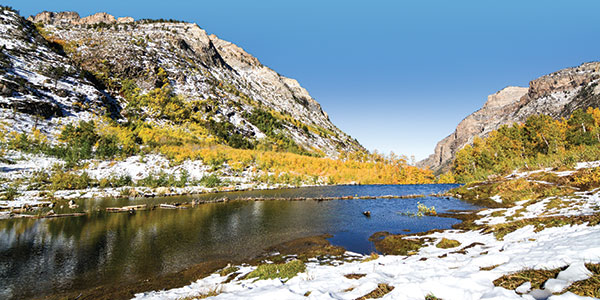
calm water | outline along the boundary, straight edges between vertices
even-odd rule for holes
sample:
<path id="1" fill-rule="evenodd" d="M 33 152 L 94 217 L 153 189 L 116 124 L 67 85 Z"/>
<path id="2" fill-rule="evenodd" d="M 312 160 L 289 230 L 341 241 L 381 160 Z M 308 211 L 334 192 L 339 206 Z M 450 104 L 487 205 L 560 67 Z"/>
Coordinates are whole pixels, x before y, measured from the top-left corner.
<path id="1" fill-rule="evenodd" d="M 434 217 L 415 218 L 399 214 L 408 211 L 417 212 L 417 202 L 435 206 L 439 212 L 455 209 L 475 209 L 472 205 L 453 198 L 428 197 L 416 199 L 394 199 L 311 201 L 233 201 L 225 203 L 206 204 L 190 209 L 141 211 L 134 215 L 101 212 L 81 217 L 36 220 L 24 219 L 0 221 L 0 298 L 23 298 L 92 287 L 115 282 L 136 281 L 156 275 L 172 272 L 212 259 L 243 259 L 259 255 L 266 247 L 297 238 L 326 233 L 333 234 L 332 243 L 352 251 L 367 254 L 375 250 L 368 237 L 379 230 L 400 233 L 407 229 L 416 232 L 449 227 L 459 221 L 453 219 Z M 147 203 L 152 204 L 182 200 L 214 198 L 262 197 L 269 198 L 333 196 L 367 196 L 426 194 L 436 193 L 450 189 L 455 185 L 391 185 L 387 186 L 347 186 L 225 193 L 189 197 L 130 200 L 90 200 L 80 203 L 82 209 Z M 369 209 L 373 216 L 367 219 L 361 213 Z"/>

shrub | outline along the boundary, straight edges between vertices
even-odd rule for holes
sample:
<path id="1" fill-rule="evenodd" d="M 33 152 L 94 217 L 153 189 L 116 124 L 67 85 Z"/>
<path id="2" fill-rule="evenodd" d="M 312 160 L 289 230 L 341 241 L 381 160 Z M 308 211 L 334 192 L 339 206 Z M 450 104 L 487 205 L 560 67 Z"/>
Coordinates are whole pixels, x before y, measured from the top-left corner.
<path id="1" fill-rule="evenodd" d="M 413 255 L 417 253 L 424 243 L 424 239 L 412 239 L 406 238 L 400 235 L 389 235 L 384 238 L 380 240 L 374 242 L 377 250 L 383 254 L 398 255 Z"/>
<path id="2" fill-rule="evenodd" d="M 3 194 L 2 195 L 4 200 L 10 201 L 15 199 L 18 194 L 19 194 L 16 187 L 12 185 L 8 187 L 7 187 Z"/>
<path id="3" fill-rule="evenodd" d="M 283 128 L 283 126 L 280 121 L 275 118 L 271 113 L 266 111 L 262 109 L 254 109 L 251 113 L 247 112 L 243 113 L 243 117 L 251 123 L 268 136 L 274 136 L 276 133 L 276 131 Z"/>
<path id="4" fill-rule="evenodd" d="M 80 160 L 92 158 L 93 148 L 99 137 L 94 131 L 95 127 L 94 123 L 92 122 L 81 121 L 77 127 L 76 127 L 71 124 L 66 125 L 59 136 L 59 140 L 65 143 L 62 147 L 58 147 L 53 152 L 60 157 L 64 158 L 67 163 L 67 166 L 72 166 L 78 164 Z"/>
<path id="5" fill-rule="evenodd" d="M 101 158 L 112 158 L 116 156 L 119 151 L 119 143 L 117 137 L 114 135 L 110 135 L 106 136 L 103 136 L 99 138 L 96 144 L 96 155 Z"/>
<path id="6" fill-rule="evenodd" d="M 130 175 L 123 174 L 118 176 L 113 175 L 107 178 L 102 178 L 104 179 L 99 180 L 98 185 L 103 188 L 112 187 L 117 187 L 130 186 L 133 184 L 132 179 Z"/>
<path id="7" fill-rule="evenodd" d="M 162 171 L 157 174 L 150 173 L 148 176 L 142 179 L 138 180 L 137 185 L 140 186 L 150 187 L 154 188 L 159 187 L 163 187 L 168 186 L 169 180 L 169 175 L 163 171 Z"/>
<path id="8" fill-rule="evenodd" d="M 222 183 L 221 179 L 216 175 L 215 174 L 211 174 L 211 175 L 204 176 L 200 179 L 199 183 L 204 186 L 207 187 L 211 188 L 220 186 Z"/>
<path id="9" fill-rule="evenodd" d="M 85 171 L 79 175 L 73 172 L 65 172 L 61 170 L 56 170 L 50 177 L 50 182 L 52 190 L 63 190 L 84 189 L 93 186 L 93 181 Z"/>
<path id="10" fill-rule="evenodd" d="M 425 205 L 419 202 L 417 204 L 418 211 L 416 215 L 420 217 L 424 215 L 433 216 L 438 215 L 434 206 L 428 207 Z"/>
<path id="11" fill-rule="evenodd" d="M 571 179 L 574 185 L 580 188 L 587 189 L 585 190 L 592 188 L 600 186 L 600 168 L 590 168 L 582 169 L 578 171 L 571 176 Z"/>
<path id="12" fill-rule="evenodd" d="M 211 119 L 205 124 L 210 133 L 226 142 L 230 146 L 234 148 L 243 149 L 254 149 L 254 144 L 247 139 L 242 135 L 238 133 L 236 127 L 228 121 L 217 122 Z"/>

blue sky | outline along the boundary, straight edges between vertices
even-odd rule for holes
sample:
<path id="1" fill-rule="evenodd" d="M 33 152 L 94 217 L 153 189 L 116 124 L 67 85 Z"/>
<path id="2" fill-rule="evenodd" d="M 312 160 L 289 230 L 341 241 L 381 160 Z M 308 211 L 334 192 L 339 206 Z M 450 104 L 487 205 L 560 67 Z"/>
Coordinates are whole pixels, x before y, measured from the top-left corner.
<path id="1" fill-rule="evenodd" d="M 226 0 L 216 1 L 134 1 L 128 0 L 80 1 L 66 0 L 62 1 L 4 0 L 2 4 L 12 6 L 26 16 L 45 10 L 54 11 L 73 10 L 84 16 L 103 10 L 116 16 L 131 16 L 135 18 L 171 18 L 197 23 L 204 29 L 238 45 L 281 74 L 297 79 L 323 107 L 337 126 L 357 139 L 369 149 L 415 156 L 419 160 L 431 153 L 437 141 L 448 135 L 463 118 L 483 105 L 487 96 L 509 85 L 527 86 L 530 80 L 562 68 L 600 59 L 600 1 L 592 0 L 551 1 L 520 0 L 435 1 L 431 0 L 409 1 L 339 1 L 335 0 L 271 1 Z"/>

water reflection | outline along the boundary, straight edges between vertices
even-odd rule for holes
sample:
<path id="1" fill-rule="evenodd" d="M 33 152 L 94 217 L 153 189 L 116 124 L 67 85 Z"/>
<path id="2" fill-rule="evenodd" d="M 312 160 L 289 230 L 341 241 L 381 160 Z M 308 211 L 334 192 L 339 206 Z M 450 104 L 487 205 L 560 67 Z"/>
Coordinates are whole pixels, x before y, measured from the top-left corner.
<path id="1" fill-rule="evenodd" d="M 473 208 L 465 203 L 454 199 L 428 198 L 419 199 L 394 199 L 319 201 L 232 201 L 227 203 L 207 204 L 191 209 L 139 211 L 135 214 L 98 212 L 80 217 L 32 220 L 24 219 L 0 221 L 0 298 L 25 298 L 118 282 L 138 280 L 161 274 L 177 271 L 194 264 L 213 259 L 242 259 L 257 255 L 266 247 L 296 238 L 323 233 L 333 233 L 332 242 L 355 252 L 369 253 L 375 249 L 366 239 L 374 232 L 384 230 L 394 232 L 408 229 L 414 232 L 451 226 L 456 220 L 434 217 L 410 218 L 397 213 L 416 209 L 416 201 L 435 206 L 440 210 Z M 367 186 L 306 189 L 228 194 L 229 198 L 256 196 L 290 197 L 322 195 L 326 196 L 403 194 L 439 192 L 449 186 Z M 107 206 L 113 206 L 115 201 L 122 201 L 124 205 L 130 205 L 132 200 L 97 201 Z M 371 210 L 372 218 L 366 218 L 360 214 L 364 210 Z M 165 201 L 160 199 L 140 200 L 141 201 Z"/>

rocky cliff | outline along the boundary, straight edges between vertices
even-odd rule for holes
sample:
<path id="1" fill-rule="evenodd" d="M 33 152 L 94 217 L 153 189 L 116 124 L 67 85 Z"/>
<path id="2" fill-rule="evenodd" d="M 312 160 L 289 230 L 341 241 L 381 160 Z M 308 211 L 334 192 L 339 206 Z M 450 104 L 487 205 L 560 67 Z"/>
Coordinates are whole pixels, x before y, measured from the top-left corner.
<path id="1" fill-rule="evenodd" d="M 250 141 L 258 142 L 266 137 L 265 132 L 248 120 L 248 116 L 258 110 L 271 112 L 282 125 L 276 134 L 285 136 L 309 152 L 315 151 L 334 157 L 341 151 L 364 151 L 359 143 L 333 125 L 321 107 L 297 81 L 283 76 L 261 64 L 259 60 L 232 43 L 220 39 L 215 35 L 209 35 L 196 24 L 174 21 L 133 20 L 129 17 L 116 18 L 104 12 L 81 18 L 76 12 L 42 12 L 25 20 L 12 10 L 4 8 L 1 13 L 0 36 L 2 43 L 2 73 L 0 77 L 0 106 L 4 117 L 11 116 L 4 126 L 17 125 L 19 131 L 31 130 L 32 122 L 20 122 L 18 118 L 35 120 L 35 127 L 50 132 L 56 131 L 57 124 L 109 114 L 116 120 L 127 120 L 123 108 L 129 105 L 121 90 L 124 82 L 133 82 L 142 94 L 150 92 L 166 82 L 174 94 L 185 101 L 207 102 L 201 110 L 205 122 L 226 123 L 231 133 L 239 134 Z M 161 123 L 165 120 L 148 120 Z"/>
<path id="2" fill-rule="evenodd" d="M 600 107 L 600 88 L 598 84 L 600 77 L 600 62 L 584 63 L 577 67 L 567 68 L 531 81 L 528 88 L 522 87 L 508 87 L 488 97 L 487 101 L 481 109 L 468 116 L 459 123 L 455 131 L 437 144 L 433 154 L 417 164 L 422 167 L 429 167 L 439 173 L 449 170 L 453 159 L 456 152 L 466 145 L 472 143 L 474 136 L 483 137 L 502 125 L 525 121 L 528 116 L 539 114 L 546 114 L 556 118 L 567 117 L 577 108 Z"/>
<path id="3" fill-rule="evenodd" d="M 34 23 L 39 23 L 57 25 L 91 25 L 103 23 L 105 24 L 124 23 L 133 23 L 134 19 L 130 17 L 121 17 L 117 18 L 105 12 L 100 12 L 93 15 L 82 18 L 80 16 L 77 12 L 51 12 L 45 11 L 34 16 L 30 16 L 27 20 Z"/>

